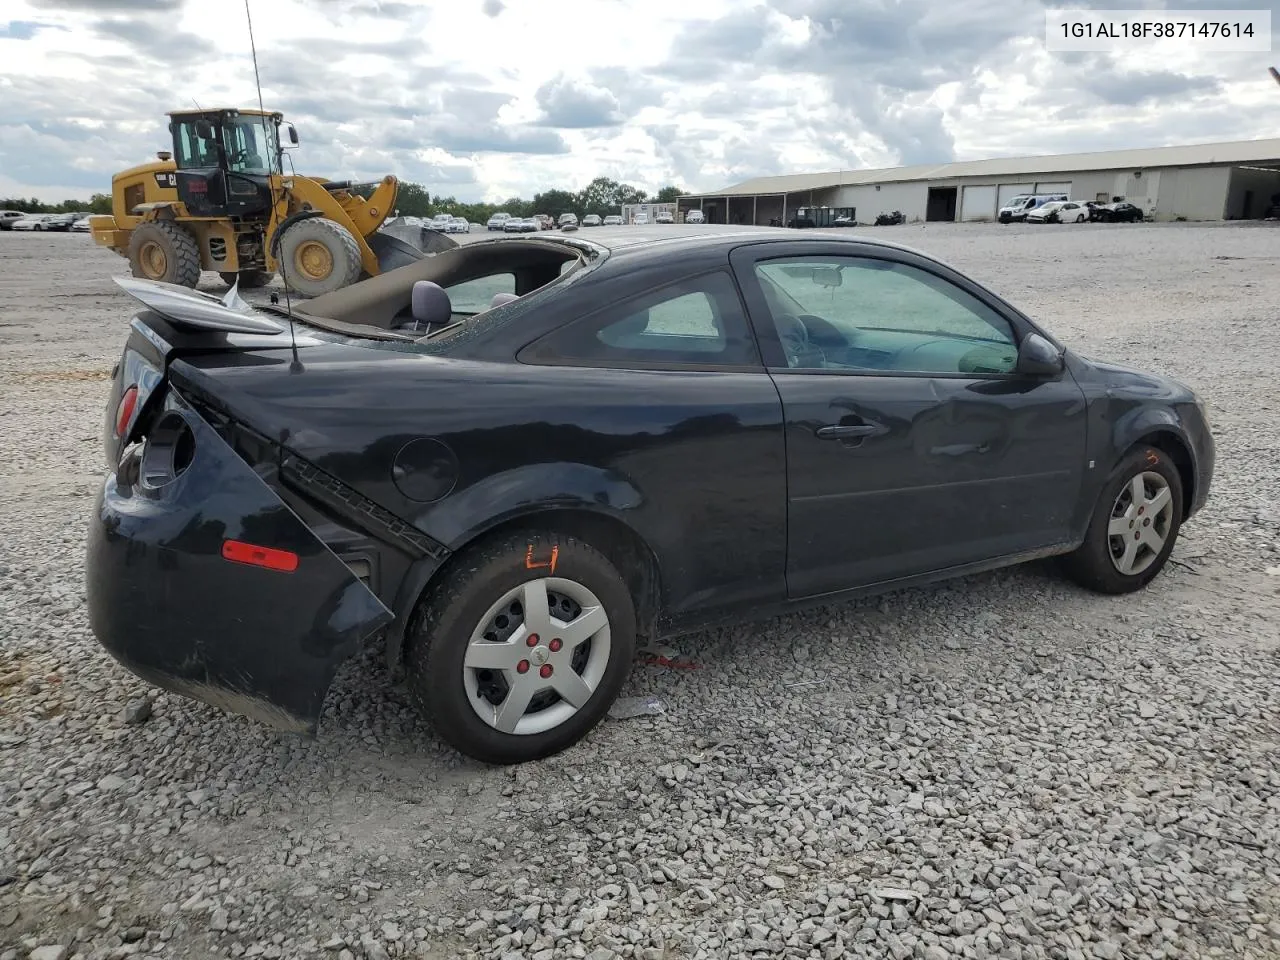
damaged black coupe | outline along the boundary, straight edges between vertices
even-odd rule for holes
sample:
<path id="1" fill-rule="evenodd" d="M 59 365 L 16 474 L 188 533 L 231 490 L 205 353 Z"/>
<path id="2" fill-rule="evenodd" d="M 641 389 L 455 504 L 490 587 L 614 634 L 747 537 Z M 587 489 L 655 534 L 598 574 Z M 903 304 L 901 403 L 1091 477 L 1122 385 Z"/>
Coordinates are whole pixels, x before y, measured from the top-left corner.
<path id="1" fill-rule="evenodd" d="M 1054 555 L 1081 585 L 1116 594 L 1143 588 L 1166 563 L 1182 523 L 1206 503 L 1215 451 L 1200 400 L 1174 380 L 1079 357 L 1002 297 L 921 252 L 846 234 L 710 227 L 657 236 L 644 228 L 591 240 L 562 234 L 478 240 L 309 301 L 258 307 L 127 277 L 118 279 L 141 303 L 115 375 L 104 427 L 109 472 L 96 504 L 88 548 L 88 600 L 93 631 L 114 656 L 148 682 L 288 730 L 314 734 L 335 668 L 379 630 L 416 703 L 446 740 L 471 757 L 504 764 L 542 758 L 579 741 L 603 716 L 627 677 L 639 637 L 650 638 Z"/>

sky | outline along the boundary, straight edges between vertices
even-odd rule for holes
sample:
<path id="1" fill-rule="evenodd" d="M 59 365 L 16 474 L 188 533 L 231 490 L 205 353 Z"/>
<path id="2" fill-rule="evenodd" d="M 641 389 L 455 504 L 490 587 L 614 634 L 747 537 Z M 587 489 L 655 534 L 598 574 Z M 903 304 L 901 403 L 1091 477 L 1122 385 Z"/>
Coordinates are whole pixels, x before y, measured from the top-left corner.
<path id="1" fill-rule="evenodd" d="M 388 172 L 464 201 L 499 200 L 555 187 L 576 190 L 600 175 L 653 190 L 672 183 L 697 192 L 769 175 L 1280 136 L 1280 89 L 1266 71 L 1280 52 L 1228 52 L 1181 47 L 1172 52 L 1052 53 L 1045 44 L 1045 6 L 1035 0 L 389 0 L 250 0 L 264 103 L 294 121 L 302 143 L 290 152 L 297 172 L 336 179 L 377 179 Z M 54 201 L 109 191 L 111 174 L 171 148 L 164 112 L 194 106 L 255 106 L 257 99 L 244 0 L 0 0 L 0 194 Z M 1251 7 L 1272 11 L 1273 29 L 1280 28 L 1280 0 L 1254 0 Z M 1240 9 L 1250 3 L 1197 1 L 1183 8 Z M 1180 6 L 1129 0 L 1128 8 Z"/>

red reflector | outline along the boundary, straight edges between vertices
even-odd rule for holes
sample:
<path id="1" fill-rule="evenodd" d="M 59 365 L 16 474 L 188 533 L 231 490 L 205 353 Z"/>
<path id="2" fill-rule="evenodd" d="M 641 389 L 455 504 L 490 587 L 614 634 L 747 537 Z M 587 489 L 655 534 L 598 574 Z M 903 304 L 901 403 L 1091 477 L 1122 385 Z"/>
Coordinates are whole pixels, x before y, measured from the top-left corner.
<path id="1" fill-rule="evenodd" d="M 118 406 L 115 424 L 115 437 L 122 437 L 125 433 L 132 418 L 136 404 L 138 394 L 137 387 L 131 385 L 123 394 Z"/>
<path id="2" fill-rule="evenodd" d="M 222 552 L 223 557 L 230 561 L 259 566 L 269 569 L 287 572 L 292 572 L 297 569 L 299 561 L 298 555 L 292 552 L 264 547 L 233 540 L 226 540 L 223 545 Z"/>

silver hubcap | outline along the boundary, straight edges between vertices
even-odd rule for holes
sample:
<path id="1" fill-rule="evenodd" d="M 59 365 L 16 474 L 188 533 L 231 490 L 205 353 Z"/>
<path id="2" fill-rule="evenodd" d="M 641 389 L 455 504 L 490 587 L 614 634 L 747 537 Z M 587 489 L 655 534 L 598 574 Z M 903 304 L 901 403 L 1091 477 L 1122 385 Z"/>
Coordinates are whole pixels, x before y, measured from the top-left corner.
<path id="1" fill-rule="evenodd" d="M 1173 522 L 1173 502 L 1168 483 L 1160 474 L 1148 471 L 1137 475 L 1122 489 L 1113 506 L 1108 527 L 1108 535 L 1110 554 L 1115 568 L 1123 575 L 1139 575 L 1154 563 L 1168 541 Z"/>
<path id="2" fill-rule="evenodd" d="M 469 702 L 481 720 L 503 733 L 525 735 L 545 732 L 567 721 L 586 705 L 604 677 L 610 658 L 610 626 L 601 602 L 589 589 L 573 580 L 551 577 L 532 580 L 512 589 L 490 607 L 469 640 L 462 669 Z"/>

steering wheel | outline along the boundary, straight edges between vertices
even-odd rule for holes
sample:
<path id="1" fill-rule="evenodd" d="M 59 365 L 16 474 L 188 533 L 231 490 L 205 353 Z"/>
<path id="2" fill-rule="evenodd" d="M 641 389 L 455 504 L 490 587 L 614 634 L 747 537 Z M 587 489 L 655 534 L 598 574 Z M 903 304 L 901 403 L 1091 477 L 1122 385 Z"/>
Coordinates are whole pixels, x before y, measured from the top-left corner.
<path id="1" fill-rule="evenodd" d="M 775 323 L 788 367 L 793 368 L 820 368 L 826 365 L 825 355 L 821 347 L 812 341 L 804 321 L 798 316 L 791 314 L 778 314 Z"/>

